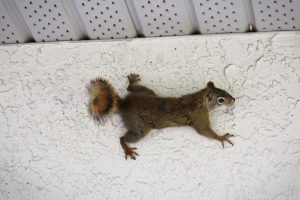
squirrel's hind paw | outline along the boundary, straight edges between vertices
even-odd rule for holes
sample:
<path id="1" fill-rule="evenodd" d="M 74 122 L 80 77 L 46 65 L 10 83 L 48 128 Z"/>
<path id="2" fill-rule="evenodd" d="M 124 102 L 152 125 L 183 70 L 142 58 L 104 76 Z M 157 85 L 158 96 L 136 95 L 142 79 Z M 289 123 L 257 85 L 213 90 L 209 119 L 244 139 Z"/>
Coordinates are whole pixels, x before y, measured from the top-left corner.
<path id="1" fill-rule="evenodd" d="M 130 84 L 136 84 L 141 80 L 139 75 L 138 74 L 134 74 L 132 73 L 126 77 L 128 78 Z"/>
<path id="2" fill-rule="evenodd" d="M 127 156 L 130 156 L 131 159 L 136 160 L 136 156 L 140 156 L 139 155 L 136 151 L 133 151 L 138 149 L 135 147 L 129 147 L 125 149 L 124 148 L 125 158 L 127 161 Z"/>

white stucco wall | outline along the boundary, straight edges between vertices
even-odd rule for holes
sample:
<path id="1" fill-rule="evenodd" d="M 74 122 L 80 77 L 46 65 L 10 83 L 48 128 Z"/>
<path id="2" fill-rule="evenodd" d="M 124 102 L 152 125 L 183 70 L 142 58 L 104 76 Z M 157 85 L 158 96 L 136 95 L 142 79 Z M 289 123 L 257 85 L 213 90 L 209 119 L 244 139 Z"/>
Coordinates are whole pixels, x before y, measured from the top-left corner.
<path id="1" fill-rule="evenodd" d="M 131 199 L 231 199 L 300 199 L 300 33 L 282 33 L 233 34 L 221 35 L 162 38 L 104 42 L 81 42 L 0 46 L 0 199 L 6 200 L 15 199 Z M 221 144 L 200 136 L 190 128 L 173 128 L 153 131 L 145 138 L 135 145 L 140 155 L 137 160 L 126 160 L 118 139 L 125 131 L 120 118 L 115 116 L 103 126 L 97 126 L 89 117 L 86 107 L 87 97 L 85 85 L 93 78 L 99 76 L 108 78 L 123 97 L 126 93 L 127 75 L 134 71 L 141 75 L 143 83 L 162 95 L 178 96 L 204 87 L 207 81 L 212 80 L 217 86 L 227 90 L 237 99 L 234 109 L 220 109 L 212 113 L 211 117 L 214 129 L 220 134 L 231 133 L 235 135 L 233 148 L 228 144 L 223 150 Z"/>

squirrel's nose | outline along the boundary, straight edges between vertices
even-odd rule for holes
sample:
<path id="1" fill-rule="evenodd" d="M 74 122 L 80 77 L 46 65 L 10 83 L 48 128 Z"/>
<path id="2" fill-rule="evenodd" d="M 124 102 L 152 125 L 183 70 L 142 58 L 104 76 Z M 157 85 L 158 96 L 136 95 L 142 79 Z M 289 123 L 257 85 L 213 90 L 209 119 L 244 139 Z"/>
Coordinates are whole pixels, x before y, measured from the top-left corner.
<path id="1" fill-rule="evenodd" d="M 232 98 L 232 100 L 231 104 L 233 104 L 235 102 L 235 98 Z"/>

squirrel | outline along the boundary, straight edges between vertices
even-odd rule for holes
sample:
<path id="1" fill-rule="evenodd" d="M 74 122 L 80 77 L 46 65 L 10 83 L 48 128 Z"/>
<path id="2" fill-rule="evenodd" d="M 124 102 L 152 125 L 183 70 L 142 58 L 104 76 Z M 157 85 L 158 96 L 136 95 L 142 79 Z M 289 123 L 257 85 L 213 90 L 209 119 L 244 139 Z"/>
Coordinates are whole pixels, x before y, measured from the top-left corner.
<path id="1" fill-rule="evenodd" d="M 214 82 L 208 82 L 206 88 L 190 94 L 184 95 L 180 97 L 160 97 L 152 90 L 138 83 L 141 81 L 139 74 L 131 74 L 127 76 L 129 83 L 127 89 L 130 93 L 122 99 L 115 91 L 113 87 L 104 79 L 98 78 L 91 80 L 87 87 L 89 96 L 88 109 L 90 114 L 95 121 L 101 123 L 105 121 L 111 114 L 116 113 L 120 114 L 127 131 L 120 139 L 120 143 L 125 153 L 125 160 L 128 156 L 135 160 L 139 155 L 136 151 L 137 148 L 128 146 L 128 143 L 134 143 L 145 137 L 149 133 L 151 129 L 160 129 L 168 127 L 187 126 L 193 127 L 199 134 L 221 142 L 223 147 L 225 141 L 233 146 L 233 143 L 228 139 L 234 135 L 227 133 L 221 136 L 215 133 L 210 126 L 209 115 L 209 111 L 222 105 L 231 105 L 236 101 L 233 97 L 225 91 L 214 86 Z"/>

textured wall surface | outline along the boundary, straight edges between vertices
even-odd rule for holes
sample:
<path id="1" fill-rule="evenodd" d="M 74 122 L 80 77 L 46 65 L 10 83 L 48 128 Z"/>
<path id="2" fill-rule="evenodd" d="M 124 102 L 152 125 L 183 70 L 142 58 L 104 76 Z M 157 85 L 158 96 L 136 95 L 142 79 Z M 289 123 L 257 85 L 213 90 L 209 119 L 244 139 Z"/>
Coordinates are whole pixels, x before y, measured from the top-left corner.
<path id="1" fill-rule="evenodd" d="M 106 42 L 81 42 L 0 46 L 0 199 L 47 199 L 216 199 L 300 199 L 300 33 L 283 33 L 238 34 L 146 39 Z M 116 115 L 103 126 L 96 125 L 89 116 L 86 107 L 87 100 L 86 85 L 90 79 L 99 76 L 105 77 L 111 81 L 121 96 L 125 96 L 127 83 L 126 75 L 131 72 L 138 72 L 142 78 L 142 83 L 152 88 L 158 93 L 165 96 L 178 96 L 203 88 L 209 80 L 215 81 L 215 85 L 228 91 L 237 99 L 234 107 L 219 109 L 211 113 L 212 126 L 220 135 L 229 132 L 234 134 L 234 146 L 227 145 L 223 150 L 221 144 L 198 135 L 195 131 L 187 127 L 158 130 L 153 131 L 144 139 L 135 145 L 140 155 L 137 160 L 125 160 L 118 138 L 126 131 L 120 118 Z"/>

